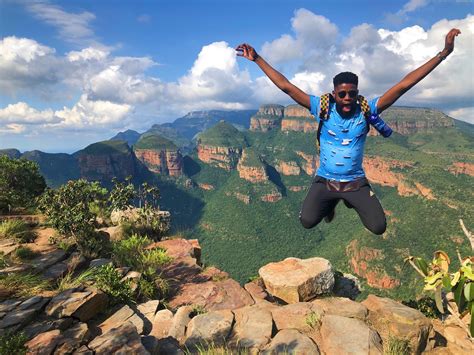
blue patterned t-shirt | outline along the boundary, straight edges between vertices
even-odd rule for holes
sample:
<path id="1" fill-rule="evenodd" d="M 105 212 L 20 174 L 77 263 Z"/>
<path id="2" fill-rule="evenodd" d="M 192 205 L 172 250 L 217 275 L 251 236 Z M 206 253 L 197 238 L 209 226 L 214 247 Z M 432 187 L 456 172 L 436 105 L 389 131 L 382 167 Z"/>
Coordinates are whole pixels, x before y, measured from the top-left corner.
<path id="1" fill-rule="evenodd" d="M 364 147 L 368 130 L 365 118 L 359 106 L 351 117 L 343 117 L 336 111 L 336 105 L 333 101 L 329 108 L 330 112 L 328 120 L 324 121 L 321 131 L 320 140 L 320 164 L 316 174 L 325 178 L 338 181 L 351 181 L 365 176 L 362 166 Z M 320 97 L 310 95 L 310 110 L 318 122 L 320 121 L 319 114 Z M 377 113 L 377 104 L 379 97 L 369 101 L 369 105 L 372 113 Z"/>

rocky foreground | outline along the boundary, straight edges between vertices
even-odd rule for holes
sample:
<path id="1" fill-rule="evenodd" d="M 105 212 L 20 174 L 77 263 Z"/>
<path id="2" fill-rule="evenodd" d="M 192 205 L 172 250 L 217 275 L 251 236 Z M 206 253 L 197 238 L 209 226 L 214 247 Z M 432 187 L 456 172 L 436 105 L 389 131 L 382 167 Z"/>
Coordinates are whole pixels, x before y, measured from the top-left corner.
<path id="1" fill-rule="evenodd" d="M 361 303 L 350 300 L 357 292 L 357 284 L 349 277 L 336 277 L 331 265 L 327 260 L 320 258 L 301 259 L 291 258 L 264 266 L 259 271 L 260 278 L 242 287 L 225 273 L 213 267 L 202 268 L 200 261 L 200 247 L 197 240 L 172 239 L 155 243 L 148 248 L 161 247 L 173 258 L 173 262 L 159 271 L 163 277 L 169 280 L 171 292 L 166 302 L 152 300 L 145 303 L 108 307 L 108 296 L 90 285 L 69 289 L 52 296 L 40 295 L 27 299 L 8 299 L 0 303 L 0 334 L 23 331 L 29 340 L 26 344 L 29 354 L 167 354 L 206 353 L 204 349 L 211 348 L 207 353 L 300 354 L 385 354 L 396 345 L 402 343 L 409 346 L 410 353 L 443 354 L 472 354 L 474 350 L 472 339 L 449 318 L 443 323 L 425 317 L 422 313 L 390 299 L 371 295 Z M 40 256 L 41 262 L 33 260 L 27 268 L 33 268 L 51 278 L 61 277 L 68 269 L 74 256 L 55 250 L 47 250 Z M 111 262 L 107 258 L 89 262 L 89 268 Z M 124 278 L 136 278 L 135 271 L 121 268 Z M 0 273 L 17 271 L 4 269 Z M 2 249 L 8 248 L 3 242 Z"/>

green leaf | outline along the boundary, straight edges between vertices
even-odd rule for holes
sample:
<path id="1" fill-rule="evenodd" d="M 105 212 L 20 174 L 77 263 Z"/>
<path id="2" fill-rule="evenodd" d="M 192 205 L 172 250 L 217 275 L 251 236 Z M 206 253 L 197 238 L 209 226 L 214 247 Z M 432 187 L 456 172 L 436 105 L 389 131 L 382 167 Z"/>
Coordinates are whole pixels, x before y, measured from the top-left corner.
<path id="1" fill-rule="evenodd" d="M 428 265 L 426 261 L 422 258 L 415 258 L 414 261 L 416 265 L 420 270 L 421 271 L 426 275 L 428 274 Z"/>
<path id="2" fill-rule="evenodd" d="M 444 287 L 445 287 L 447 292 L 451 291 L 452 286 L 451 285 L 451 280 L 449 276 L 450 275 L 445 275 L 442 280 L 442 283 Z"/>
<path id="3" fill-rule="evenodd" d="M 460 279 L 458 284 L 452 289 L 454 294 L 454 298 L 457 305 L 460 313 L 463 311 L 465 304 L 465 300 L 463 292 L 464 284 L 466 280 L 464 276 L 463 275 Z"/>
<path id="4" fill-rule="evenodd" d="M 466 283 L 464 287 L 464 295 L 466 299 L 468 302 L 473 301 L 474 297 L 474 283 L 470 282 L 468 283 Z"/>
<path id="5" fill-rule="evenodd" d="M 470 304 L 470 311 L 471 315 L 470 326 L 470 336 L 473 337 L 474 337 L 474 302 L 471 301 Z"/>
<path id="6" fill-rule="evenodd" d="M 438 309 L 441 313 L 444 313 L 444 309 L 442 300 L 441 296 L 441 292 L 442 288 L 440 284 L 435 290 L 434 292 L 436 305 Z"/>

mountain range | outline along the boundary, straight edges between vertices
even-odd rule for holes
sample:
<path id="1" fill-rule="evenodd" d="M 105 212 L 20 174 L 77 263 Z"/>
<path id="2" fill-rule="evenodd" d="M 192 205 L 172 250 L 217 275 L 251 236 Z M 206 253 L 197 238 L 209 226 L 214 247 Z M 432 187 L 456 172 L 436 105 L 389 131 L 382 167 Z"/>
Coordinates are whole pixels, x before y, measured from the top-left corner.
<path id="1" fill-rule="evenodd" d="M 383 236 L 375 236 L 364 229 L 356 213 L 341 204 L 337 207 L 335 220 L 330 224 L 321 224 L 309 231 L 302 228 L 298 220 L 299 209 L 319 163 L 315 142 L 317 125 L 307 110 L 299 106 L 264 105 L 257 111 L 203 111 L 191 113 L 170 123 L 154 126 L 142 134 L 132 131 L 121 132 L 110 140 L 95 143 L 73 154 L 50 154 L 37 151 L 22 153 L 11 149 L 0 152 L 16 158 L 22 157 L 36 161 L 50 186 L 57 186 L 69 180 L 81 177 L 109 184 L 112 177 L 124 178 L 131 174 L 135 182 L 152 181 L 161 188 L 162 208 L 172 211 L 174 231 L 189 237 L 198 238 L 206 251 L 204 261 L 225 270 L 241 282 L 256 274 L 258 268 L 268 262 L 292 256 L 305 258 L 316 255 L 327 258 L 341 271 L 359 275 L 368 291 L 400 298 L 414 297 L 419 292 L 421 284 L 412 271 L 404 267 L 404 258 L 410 255 L 430 256 L 437 249 L 447 250 L 454 261 L 456 248 L 467 256 L 471 248 L 458 225 L 461 217 L 471 230 L 474 165 L 473 125 L 455 120 L 436 110 L 425 108 L 393 107 L 384 112 L 384 118 L 396 132 L 387 140 L 372 130 L 366 142 L 364 169 L 386 212 L 389 226 Z"/>

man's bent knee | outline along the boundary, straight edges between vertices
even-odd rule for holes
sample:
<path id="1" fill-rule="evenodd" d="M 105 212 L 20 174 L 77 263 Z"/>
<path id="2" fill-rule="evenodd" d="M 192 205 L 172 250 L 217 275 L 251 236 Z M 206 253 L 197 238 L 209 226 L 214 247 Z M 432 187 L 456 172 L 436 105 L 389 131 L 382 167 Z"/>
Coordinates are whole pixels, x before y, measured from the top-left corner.
<path id="1" fill-rule="evenodd" d="M 377 235 L 382 235 L 386 230 L 386 220 L 384 218 L 384 220 L 373 224 L 367 228 L 373 233 Z"/>
<path id="2" fill-rule="evenodd" d="M 316 221 L 313 217 L 313 219 L 306 218 L 302 216 L 301 212 L 300 211 L 299 219 L 302 225 L 305 229 L 310 229 L 314 227 L 321 222 L 322 219 L 317 219 Z"/>

